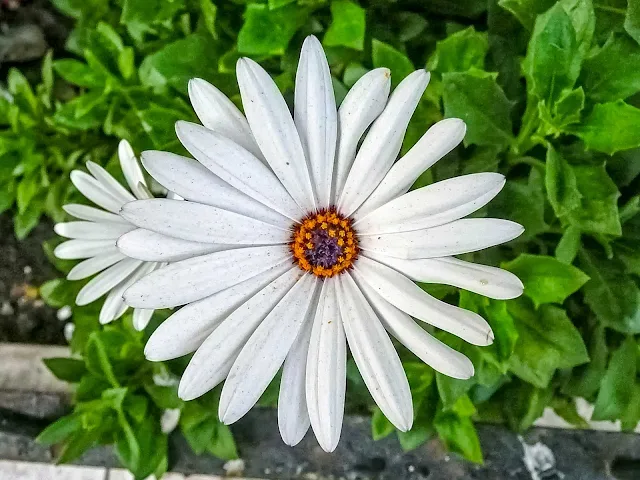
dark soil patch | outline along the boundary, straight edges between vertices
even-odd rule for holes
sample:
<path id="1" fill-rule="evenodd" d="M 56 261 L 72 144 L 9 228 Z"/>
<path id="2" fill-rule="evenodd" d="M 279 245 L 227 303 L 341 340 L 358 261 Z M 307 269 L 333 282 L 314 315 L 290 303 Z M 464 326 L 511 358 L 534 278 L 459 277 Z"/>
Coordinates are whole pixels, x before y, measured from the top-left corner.
<path id="1" fill-rule="evenodd" d="M 10 214 L 2 214 L 0 218 L 0 342 L 12 342 L 54 344 L 66 344 L 63 333 L 64 322 L 59 321 L 56 316 L 56 310 L 45 305 L 38 293 L 38 287 L 45 281 L 60 276 L 46 258 L 41 243 L 54 235 L 51 224 L 46 220 L 39 224 L 25 240 L 19 241 L 15 238 Z"/>

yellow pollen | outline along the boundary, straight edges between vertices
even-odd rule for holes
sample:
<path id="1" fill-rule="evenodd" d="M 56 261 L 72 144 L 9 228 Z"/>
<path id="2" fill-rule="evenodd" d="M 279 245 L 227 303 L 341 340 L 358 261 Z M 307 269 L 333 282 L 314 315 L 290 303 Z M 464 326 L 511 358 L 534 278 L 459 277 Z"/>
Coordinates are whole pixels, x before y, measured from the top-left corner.
<path id="1" fill-rule="evenodd" d="M 353 229 L 351 218 L 341 216 L 333 207 L 310 214 L 295 225 L 292 233 L 290 247 L 294 262 L 303 270 L 312 273 L 321 278 L 333 277 L 352 267 L 353 263 L 357 258 L 359 252 L 357 235 Z"/>

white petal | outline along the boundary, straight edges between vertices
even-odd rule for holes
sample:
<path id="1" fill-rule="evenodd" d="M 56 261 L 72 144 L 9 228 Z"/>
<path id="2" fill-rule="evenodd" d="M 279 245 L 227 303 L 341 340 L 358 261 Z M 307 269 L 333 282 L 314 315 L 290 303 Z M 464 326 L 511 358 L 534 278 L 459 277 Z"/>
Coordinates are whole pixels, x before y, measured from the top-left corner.
<path id="1" fill-rule="evenodd" d="M 290 446 L 295 446 L 302 440 L 309 428 L 310 423 L 305 393 L 305 385 L 306 367 L 311 331 L 313 325 L 311 321 L 307 321 L 301 329 L 284 362 L 280 384 L 278 403 L 278 427 L 284 443 Z"/>
<path id="2" fill-rule="evenodd" d="M 105 240 L 72 240 L 66 241 L 57 246 L 54 251 L 54 255 L 61 259 L 78 259 L 89 258 L 98 255 L 117 252 L 116 243 L 116 239 L 107 239 Z"/>
<path id="3" fill-rule="evenodd" d="M 523 292 L 524 286 L 517 276 L 510 272 L 499 268 L 477 264 L 460 260 L 452 257 L 444 257 L 428 259 L 415 259 L 409 260 L 390 257 L 373 253 L 367 253 L 366 256 L 374 259 L 404 274 L 413 280 L 419 282 L 445 284 L 471 291 L 495 299 L 504 300 L 519 297 Z"/>
<path id="4" fill-rule="evenodd" d="M 258 201 L 244 194 L 221 179 L 195 160 L 184 157 L 167 152 L 155 151 L 145 151 L 142 155 L 142 162 L 148 172 L 162 185 L 169 190 L 188 200 L 220 208 L 251 217 L 285 228 L 291 224 L 290 220 Z"/>
<path id="5" fill-rule="evenodd" d="M 134 309 L 133 316 L 133 325 L 136 330 L 140 331 L 144 330 L 149 323 L 152 317 L 155 310 L 153 309 L 140 309 L 136 308 L 138 309 Z"/>
<path id="6" fill-rule="evenodd" d="M 173 263 L 152 273 L 135 284 L 124 293 L 125 301 L 131 306 L 139 308 L 164 308 L 182 305 L 201 299 L 239 283 L 258 274 L 274 268 L 285 262 L 290 261 L 290 255 L 286 246 L 266 246 L 230 250 L 204 255 Z"/>
<path id="7" fill-rule="evenodd" d="M 407 431 L 411 428 L 413 420 L 413 406 L 408 382 L 400 360 L 395 349 L 382 324 L 349 273 L 338 276 L 337 297 L 346 336 L 353 358 L 372 397 L 389 421 L 401 431 Z"/>
<path id="8" fill-rule="evenodd" d="M 121 215 L 136 226 L 170 236 L 186 240 L 207 243 L 251 245 L 260 245 L 284 243 L 288 243 L 291 235 L 288 231 L 249 217 L 218 208 L 193 202 L 164 199 L 138 200 L 127 204 L 121 209 Z"/>
<path id="9" fill-rule="evenodd" d="M 321 44 L 315 36 L 308 36 L 304 41 L 297 70 L 295 88 L 295 125 L 298 131 L 309 163 L 312 181 L 318 201 L 318 206 L 322 208 L 328 208 L 331 202 L 332 175 L 336 150 L 337 132 L 337 113 L 332 80 L 328 63 Z"/>
<path id="10" fill-rule="evenodd" d="M 472 218 L 457 220 L 453 222 L 435 227 L 416 231 L 360 237 L 359 247 L 365 251 L 370 251 L 398 258 L 430 258 L 462 254 L 480 250 L 507 242 L 521 235 L 524 230 L 521 225 L 507 220 L 487 218 Z"/>
<path id="11" fill-rule="evenodd" d="M 393 200 L 378 208 L 364 217 L 357 211 L 356 227 L 360 235 L 372 235 L 384 233 L 394 233 L 410 231 L 433 227 L 454 221 L 472 213 L 485 205 L 499 193 L 506 181 L 503 175 L 496 173 L 478 173 L 456 177 L 438 182 L 407 193 Z"/>
<path id="12" fill-rule="evenodd" d="M 118 155 L 122 171 L 132 193 L 139 199 L 153 198 L 148 193 L 146 181 L 137 159 L 129 143 L 125 140 L 121 140 L 118 147 Z"/>
<path id="13" fill-rule="evenodd" d="M 468 358 L 430 335 L 413 321 L 411 317 L 388 302 L 383 298 L 371 287 L 365 282 L 359 282 L 358 284 L 388 331 L 424 362 L 442 374 L 459 379 L 467 379 L 474 375 L 474 366 Z"/>
<path id="14" fill-rule="evenodd" d="M 393 92 L 384 110 L 372 125 L 356 156 L 346 181 L 339 203 L 340 211 L 346 215 L 351 215 L 366 199 L 370 195 L 387 173 L 396 159 L 401 148 L 406 129 L 411 118 L 429 81 L 430 75 L 423 70 L 418 70 L 406 77 Z"/>
<path id="15" fill-rule="evenodd" d="M 189 304 L 176 311 L 156 329 L 149 339 L 145 347 L 145 356 L 152 361 L 167 361 L 194 352 L 203 342 L 230 314 L 267 285 L 292 268 L 289 264 L 283 264 L 281 266 L 254 276 L 234 286 L 198 301 Z"/>
<path id="16" fill-rule="evenodd" d="M 209 253 L 235 248 L 235 246 L 206 243 L 193 242 L 163 235 L 149 230 L 141 229 L 136 229 L 121 236 L 116 243 L 119 250 L 128 257 L 146 261 L 157 262 L 173 262 Z"/>
<path id="17" fill-rule="evenodd" d="M 334 180 L 334 202 L 338 200 L 342 191 L 355 157 L 357 147 L 360 139 L 366 130 L 380 114 L 385 107 L 389 94 L 391 82 L 389 68 L 377 68 L 367 73 L 358 80 L 347 94 L 339 108 L 338 117 L 339 126 L 338 131 L 338 144 Z"/>
<path id="18" fill-rule="evenodd" d="M 185 148 L 201 163 L 218 177 L 248 196 L 290 218 L 299 218 L 300 209 L 277 177 L 271 170 L 248 151 L 221 135 L 196 124 L 179 120 L 176 124 L 176 132 Z"/>
<path id="19" fill-rule="evenodd" d="M 293 286 L 300 276 L 300 271 L 297 267 L 293 267 L 249 299 L 219 324 L 200 346 L 192 358 L 183 375 L 179 387 L 178 393 L 179 397 L 185 400 L 191 400 L 202 395 L 216 386 L 226 377 L 240 352 L 255 330 L 276 305 Z"/>
<path id="20" fill-rule="evenodd" d="M 124 314 L 128 307 L 123 300 L 123 293 L 132 284 L 152 271 L 156 268 L 156 264 L 152 263 L 147 263 L 142 265 L 134 271 L 118 285 L 110 291 L 101 309 L 99 316 L 99 320 L 100 324 L 107 324 L 117 319 Z"/>
<path id="21" fill-rule="evenodd" d="M 311 424 L 319 444 L 326 452 L 332 452 L 337 447 L 341 432 L 344 412 L 346 377 L 346 340 L 336 296 L 336 280 L 325 280 L 323 284 L 318 306 L 315 316 L 307 361 L 306 390 L 306 396 Z"/>
<path id="22" fill-rule="evenodd" d="M 115 198 L 125 203 L 137 199 L 127 190 L 110 174 L 101 166 L 89 160 L 86 164 L 88 170 L 103 187 L 107 191 Z"/>
<path id="23" fill-rule="evenodd" d="M 101 254 L 83 261 L 74 266 L 69 272 L 67 276 L 67 280 L 78 280 L 87 278 L 126 258 L 123 254 L 117 251 L 111 252 Z"/>
<path id="24" fill-rule="evenodd" d="M 136 227 L 130 224 L 116 223 L 111 222 L 107 223 L 101 223 L 85 221 L 74 221 L 59 223 L 54 226 L 54 230 L 58 235 L 69 238 L 88 240 L 97 240 L 116 239 L 123 234 L 132 230 Z"/>
<path id="25" fill-rule="evenodd" d="M 80 306 L 88 304 L 94 301 L 102 296 L 125 279 L 144 262 L 131 259 L 125 259 L 105 270 L 91 280 L 81 289 L 76 298 L 76 304 Z"/>
<path id="26" fill-rule="evenodd" d="M 358 282 L 366 282 L 370 287 L 387 301 L 399 309 L 412 316 L 429 324 L 453 334 L 474 345 L 490 345 L 493 341 L 494 337 L 490 326 L 480 315 L 448 304 L 436 299 L 425 292 L 412 281 L 400 273 L 386 266 L 368 258 L 361 256 L 358 261 L 354 274 Z"/>
<path id="27" fill-rule="evenodd" d="M 313 275 L 304 274 L 300 280 L 292 287 L 255 330 L 233 364 L 221 393 L 218 412 L 220 420 L 226 424 L 233 423 L 246 414 L 258 400 L 280 368 L 303 324 L 311 320 L 310 316 L 314 313 L 315 294 L 319 280 Z"/>
<path id="28" fill-rule="evenodd" d="M 78 219 L 96 222 L 105 222 L 124 223 L 128 224 L 128 222 L 118 215 L 95 208 L 90 206 L 77 204 L 67 204 L 62 207 L 66 213 Z"/>
<path id="29" fill-rule="evenodd" d="M 394 164 L 372 194 L 360 208 L 361 215 L 365 214 L 408 191 L 413 184 L 421 174 L 456 147 L 462 140 L 466 132 L 466 126 L 462 120 L 455 118 L 448 118 L 434 124 L 404 156 Z"/>
<path id="30" fill-rule="evenodd" d="M 228 138 L 252 153 L 257 158 L 262 159 L 262 154 L 255 141 L 246 119 L 240 110 L 222 92 L 205 80 L 194 78 L 189 81 L 188 86 L 189 96 L 193 107 L 202 124 L 209 129 L 215 131 Z"/>
<path id="31" fill-rule="evenodd" d="M 241 58 L 237 64 L 237 75 L 244 109 L 253 134 L 266 160 L 291 196 L 304 211 L 315 210 L 316 202 L 309 171 L 300 139 L 287 105 L 275 83 L 266 71 L 251 59 Z"/>
<path id="32" fill-rule="evenodd" d="M 117 214 L 124 203 L 119 199 L 115 197 L 98 181 L 87 173 L 77 170 L 73 170 L 70 175 L 71 180 L 75 187 L 88 199 L 97 205 L 109 211 Z"/>

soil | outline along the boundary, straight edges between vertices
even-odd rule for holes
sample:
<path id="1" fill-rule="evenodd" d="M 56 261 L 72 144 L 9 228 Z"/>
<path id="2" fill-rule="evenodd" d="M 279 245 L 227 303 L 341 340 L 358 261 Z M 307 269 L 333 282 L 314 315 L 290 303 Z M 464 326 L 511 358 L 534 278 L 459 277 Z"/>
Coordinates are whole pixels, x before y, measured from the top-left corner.
<path id="1" fill-rule="evenodd" d="M 54 236 L 52 225 L 47 221 L 41 222 L 26 239 L 19 241 L 15 238 L 10 212 L 0 215 L 0 342 L 11 342 L 53 344 L 66 344 L 63 332 L 64 322 L 57 319 L 56 310 L 45 305 L 38 293 L 38 287 L 47 280 L 59 277 L 59 274 L 47 259 L 42 248 L 42 242 Z"/>

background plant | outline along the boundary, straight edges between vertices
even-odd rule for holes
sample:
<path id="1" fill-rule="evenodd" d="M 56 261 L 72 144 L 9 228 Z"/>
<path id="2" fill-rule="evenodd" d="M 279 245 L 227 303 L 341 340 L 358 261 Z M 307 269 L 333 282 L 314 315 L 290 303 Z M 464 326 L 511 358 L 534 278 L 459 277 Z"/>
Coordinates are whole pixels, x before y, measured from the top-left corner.
<path id="1" fill-rule="evenodd" d="M 25 236 L 43 212 L 58 220 L 60 204 L 72 193 L 67 172 L 89 158 L 105 164 L 113 155 L 117 137 L 128 139 L 137 151 L 152 148 L 180 151 L 173 129 L 174 120 L 194 118 L 185 96 L 188 78 L 206 78 L 239 103 L 234 73 L 236 59 L 243 54 L 262 62 L 290 100 L 300 44 L 307 34 L 317 34 L 328 52 L 338 102 L 364 71 L 381 65 L 391 68 L 394 85 L 415 68 L 428 67 L 433 78 L 410 124 L 403 148 L 408 150 L 434 121 L 453 116 L 464 119 L 469 129 L 463 145 L 419 178 L 416 187 L 456 175 L 484 171 L 501 171 L 509 179 L 501 195 L 479 214 L 511 219 L 525 225 L 526 233 L 508 246 L 468 255 L 472 261 L 504 266 L 525 282 L 525 297 L 508 302 L 491 300 L 447 287 L 422 286 L 439 297 L 478 312 L 488 319 L 497 337 L 493 346 L 477 348 L 444 334 L 438 335 L 473 359 L 477 374 L 468 381 L 451 380 L 420 363 L 408 351 L 401 351 L 415 402 L 415 422 L 412 431 L 397 434 L 402 446 L 411 450 L 437 434 L 451 450 L 479 463 L 483 458 L 473 421 L 506 421 L 513 429 L 526 430 L 548 405 L 571 423 L 582 424 L 571 399 L 580 395 L 595 404 L 594 420 L 619 420 L 630 429 L 640 420 L 639 344 L 640 322 L 640 209 L 638 191 L 640 180 L 640 2 L 636 0 L 472 0 L 404 1 L 382 0 L 156 1 L 54 0 L 55 7 L 76 21 L 65 51 L 44 59 L 41 82 L 34 90 L 17 70 L 10 71 L 4 98 L 0 103 L 5 123 L 0 134 L 0 210 L 12 209 L 17 236 Z M 197 450 L 236 455 L 228 433 L 215 421 L 215 394 L 199 402 L 179 403 L 173 392 L 161 400 L 148 389 L 158 371 L 179 374 L 184 363 L 151 364 L 142 357 L 143 336 L 130 329 L 128 320 L 100 330 L 91 307 L 74 310 L 75 331 L 72 346 L 80 359 L 51 366 L 56 375 L 78 383 L 76 412 L 43 434 L 43 441 L 65 440 L 64 460 L 97 442 L 115 443 L 122 461 L 139 475 L 167 467 L 166 455 L 154 465 L 140 464 L 151 441 L 141 433 L 136 445 L 128 431 L 155 432 L 163 408 L 183 408 L 182 429 Z M 355 368 L 349 367 L 348 410 L 373 415 L 373 436 L 379 439 L 395 431 L 373 404 Z M 42 287 L 42 296 L 53 305 L 71 304 L 78 285 L 56 279 Z M 112 420 L 97 425 L 85 411 L 87 402 L 98 402 Z M 99 378 L 99 396 L 84 399 L 82 385 Z M 131 427 L 141 418 L 149 430 Z M 273 404 L 274 396 L 268 391 L 262 403 Z M 222 438 L 206 445 L 197 439 Z"/>

